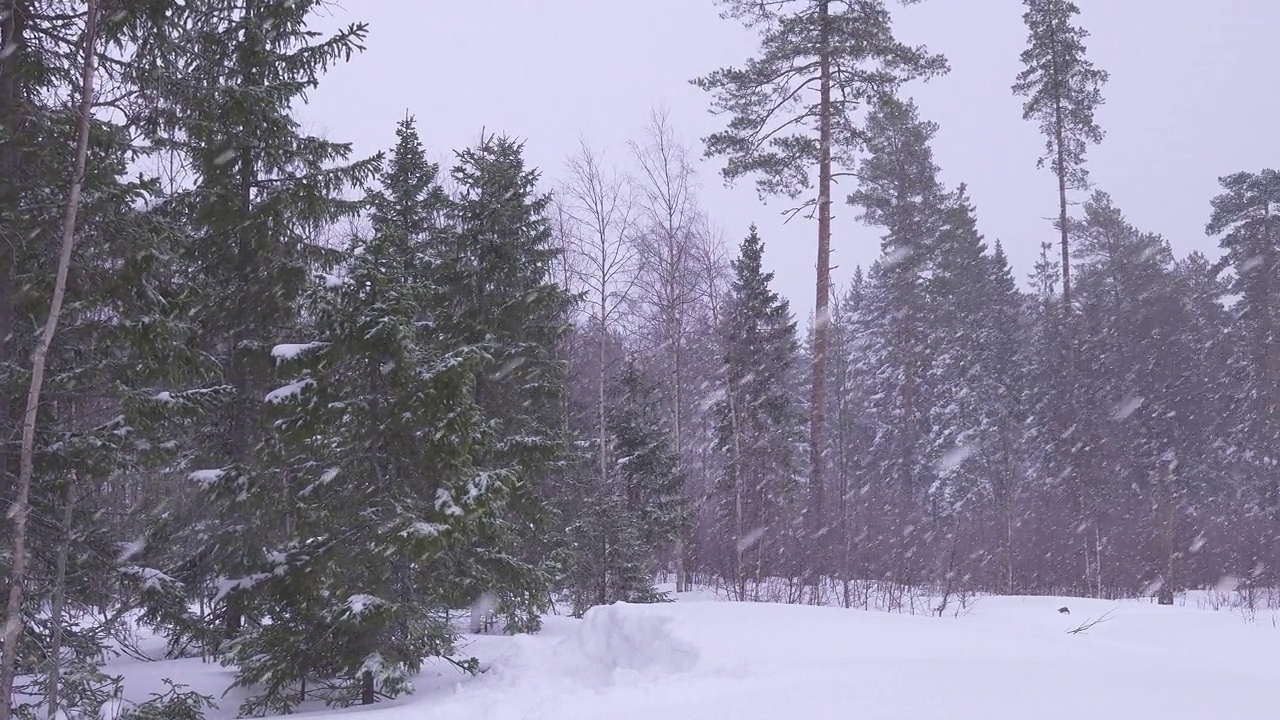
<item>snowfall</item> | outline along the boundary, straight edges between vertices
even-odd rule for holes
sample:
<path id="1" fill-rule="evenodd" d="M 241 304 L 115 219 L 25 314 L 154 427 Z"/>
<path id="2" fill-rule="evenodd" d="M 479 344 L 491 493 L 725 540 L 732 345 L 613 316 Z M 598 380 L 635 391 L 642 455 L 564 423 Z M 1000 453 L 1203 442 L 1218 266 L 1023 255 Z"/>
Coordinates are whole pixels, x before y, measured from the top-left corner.
<path id="1" fill-rule="evenodd" d="M 1183 595 L 1174 606 L 1160 606 L 1149 600 L 1111 601 L 1038 597 L 982 597 L 937 616 L 809 606 L 719 601 L 712 592 L 694 592 L 662 605 L 614 605 L 591 609 L 582 620 L 550 615 L 538 635 L 465 635 L 461 654 L 478 658 L 484 671 L 472 678 L 446 663 L 429 665 L 415 682 L 416 693 L 366 708 L 342 710 L 311 709 L 304 714 L 356 720 L 435 720 L 726 718 L 731 720 L 836 718 L 933 720 L 1182 719 L 1273 717 L 1280 698 L 1280 615 L 1273 611 L 1243 612 L 1202 596 Z M 126 696 L 136 702 L 164 689 L 164 677 L 215 697 L 219 707 L 208 714 L 210 720 L 234 718 L 242 695 L 228 692 L 231 670 L 195 658 L 154 662 L 120 659 L 109 670 L 124 675 Z"/>

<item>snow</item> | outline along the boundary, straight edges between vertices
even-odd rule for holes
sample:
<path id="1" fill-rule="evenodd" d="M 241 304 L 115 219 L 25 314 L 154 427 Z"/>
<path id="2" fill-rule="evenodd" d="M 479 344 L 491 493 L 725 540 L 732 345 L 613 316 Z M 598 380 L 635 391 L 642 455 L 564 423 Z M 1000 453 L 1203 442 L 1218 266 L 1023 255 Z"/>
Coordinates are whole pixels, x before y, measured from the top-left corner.
<path id="1" fill-rule="evenodd" d="M 136 578 L 145 589 L 153 590 L 160 589 L 168 585 L 175 585 L 180 584 L 175 579 L 156 569 L 137 566 L 126 566 L 121 568 L 120 573 Z"/>
<path id="2" fill-rule="evenodd" d="M 275 404 L 286 402 L 298 396 L 307 388 L 314 385 L 314 380 L 307 378 L 287 384 L 270 392 L 264 397 L 264 401 L 268 403 Z"/>
<path id="3" fill-rule="evenodd" d="M 366 594 L 356 594 L 347 599 L 347 609 L 350 615 L 357 617 L 364 615 L 367 611 L 377 608 L 383 605 L 383 601 L 374 596 Z"/>
<path id="4" fill-rule="evenodd" d="M 473 678 L 435 661 L 414 682 L 417 694 L 368 708 L 332 713 L 362 720 L 407 720 L 434 717 L 462 720 L 536 718 L 633 720 L 670 717 L 754 719 L 848 717 L 865 719 L 1051 720 L 1161 718 L 1165 720 L 1269 716 L 1275 697 L 1274 667 L 1280 666 L 1280 631 L 1271 615 L 1248 622 L 1234 612 L 1216 612 L 1184 599 L 1181 606 L 1159 606 L 1147 601 L 1110 601 L 1041 597 L 982 597 L 957 617 L 895 614 L 824 607 L 710 601 L 710 592 L 681 594 L 680 602 L 656 605 L 616 605 L 592 609 L 582 621 L 552 615 L 536 636 L 467 635 L 463 655 L 478 657 L 484 672 Z M 109 670 L 125 674 L 127 697 L 142 699 L 165 677 L 177 678 L 217 698 L 230 683 L 229 670 L 196 659 L 153 663 L 122 662 Z M 242 691 L 220 698 L 210 720 L 233 718 Z M 1076 635 L 1068 632 L 1103 616 L 1110 619 Z"/>
<path id="5" fill-rule="evenodd" d="M 325 347 L 328 343 L 320 342 L 310 342 L 308 343 L 291 343 L 279 344 L 273 347 L 271 353 L 272 357 L 279 363 L 293 360 L 305 353 L 315 349 Z"/>
<path id="6" fill-rule="evenodd" d="M 188 479 L 203 486 L 207 487 L 219 481 L 227 472 L 222 469 L 204 469 L 194 471 L 189 474 Z"/>
<path id="7" fill-rule="evenodd" d="M 1118 404 L 1114 417 L 1120 420 L 1127 418 L 1143 405 L 1146 399 L 1139 397 L 1126 397 Z"/>
<path id="8" fill-rule="evenodd" d="M 974 445 L 964 444 L 951 448 L 946 451 L 938 463 L 938 471 L 944 473 L 956 469 L 975 453 L 977 449 Z"/>

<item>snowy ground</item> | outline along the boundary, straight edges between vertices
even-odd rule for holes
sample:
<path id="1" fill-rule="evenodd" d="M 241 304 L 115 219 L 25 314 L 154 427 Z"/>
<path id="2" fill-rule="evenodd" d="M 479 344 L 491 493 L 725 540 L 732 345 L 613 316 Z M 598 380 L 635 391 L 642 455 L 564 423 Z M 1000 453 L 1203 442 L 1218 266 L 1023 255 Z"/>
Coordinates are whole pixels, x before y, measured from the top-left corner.
<path id="1" fill-rule="evenodd" d="M 479 657 L 488 671 L 474 679 L 436 665 L 422 675 L 415 695 L 371 709 L 342 711 L 345 720 L 451 720 L 703 718 L 805 720 L 809 718 L 1019 720 L 1081 719 L 1166 720 L 1271 716 L 1280 693 L 1280 627 L 1274 614 L 1264 612 L 1247 621 L 1237 613 L 1208 609 L 1195 602 L 1164 608 L 1145 601 L 1116 602 L 1055 598 L 981 598 L 965 616 L 941 618 L 815 607 L 705 601 L 706 595 L 689 595 L 677 603 L 652 606 L 623 605 L 593 609 L 583 621 L 551 616 L 539 636 L 469 636 L 466 654 Z M 231 678 L 227 670 L 195 660 L 151 663 L 124 662 L 111 668 L 126 675 L 126 695 L 140 701 L 166 677 L 219 697 Z M 233 718 L 240 697 L 228 694 L 209 718 Z M 1066 632 L 1108 614 L 1110 619 L 1079 635 Z M 1071 615 L 1056 612 L 1065 604 Z"/>

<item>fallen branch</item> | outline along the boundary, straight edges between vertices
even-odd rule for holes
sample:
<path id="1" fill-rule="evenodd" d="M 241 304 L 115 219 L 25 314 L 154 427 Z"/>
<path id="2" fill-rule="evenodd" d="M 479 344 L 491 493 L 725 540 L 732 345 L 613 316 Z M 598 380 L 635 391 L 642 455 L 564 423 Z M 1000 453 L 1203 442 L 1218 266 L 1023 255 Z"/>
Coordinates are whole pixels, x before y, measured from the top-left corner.
<path id="1" fill-rule="evenodd" d="M 1098 619 L 1087 619 L 1079 626 L 1074 629 L 1068 630 L 1067 634 L 1075 635 L 1084 633 L 1096 626 L 1112 619 L 1112 615 L 1114 611 L 1109 611 Z"/>

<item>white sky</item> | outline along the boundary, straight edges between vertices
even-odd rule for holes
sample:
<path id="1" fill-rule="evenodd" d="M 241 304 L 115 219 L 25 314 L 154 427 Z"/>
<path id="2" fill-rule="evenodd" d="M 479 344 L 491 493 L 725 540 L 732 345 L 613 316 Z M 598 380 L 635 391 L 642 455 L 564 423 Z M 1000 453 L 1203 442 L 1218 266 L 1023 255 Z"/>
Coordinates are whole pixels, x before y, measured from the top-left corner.
<path id="1" fill-rule="evenodd" d="M 731 20 L 722 20 L 713 0 L 342 0 L 322 26 L 361 20 L 371 25 L 367 51 L 328 73 L 301 116 L 310 127 L 369 155 L 394 143 L 394 125 L 408 111 L 416 116 L 424 143 L 447 167 L 452 150 L 474 143 L 482 128 L 524 138 L 529 163 L 540 168 L 549 187 L 563 173 L 564 159 L 575 149 L 579 133 L 619 165 L 627 163 L 625 141 L 636 138 L 654 106 L 667 106 L 676 129 L 701 155 L 700 138 L 720 128 L 724 120 L 708 114 L 709 96 L 687 81 L 723 65 L 737 65 L 755 53 L 755 37 Z M 1089 167 L 1096 186 L 1109 192 L 1137 227 L 1167 236 L 1180 256 L 1193 249 L 1216 254 L 1216 244 L 1203 230 L 1219 176 L 1242 170 L 1256 171 L 1280 164 L 1280 102 L 1275 69 L 1280 2 L 1272 0 L 1076 0 L 1090 33 L 1089 57 L 1112 75 L 1098 119 L 1108 136 L 1102 145 L 1091 150 Z M 1034 167 L 1043 143 L 1034 124 L 1021 120 L 1021 100 L 1010 93 L 1026 37 L 1018 0 L 929 0 L 912 7 L 892 5 L 899 36 L 949 57 L 951 74 L 908 88 L 926 118 L 941 124 L 934 153 L 948 184 L 968 183 L 987 241 L 1002 240 L 1021 281 L 1029 272 L 1042 240 L 1053 238 L 1047 217 L 1056 214 L 1056 185 L 1050 173 Z M 816 223 L 801 217 L 782 225 L 783 198 L 762 206 L 749 179 L 725 189 L 715 159 L 701 162 L 702 202 L 735 246 L 752 221 L 760 224 L 767 262 L 800 318 L 812 310 Z M 834 279 L 843 285 L 857 264 L 868 265 L 878 254 L 878 231 L 856 222 L 852 207 L 835 206 Z M 838 201 L 850 188 L 837 188 Z"/>

